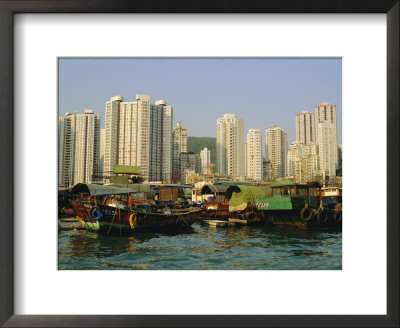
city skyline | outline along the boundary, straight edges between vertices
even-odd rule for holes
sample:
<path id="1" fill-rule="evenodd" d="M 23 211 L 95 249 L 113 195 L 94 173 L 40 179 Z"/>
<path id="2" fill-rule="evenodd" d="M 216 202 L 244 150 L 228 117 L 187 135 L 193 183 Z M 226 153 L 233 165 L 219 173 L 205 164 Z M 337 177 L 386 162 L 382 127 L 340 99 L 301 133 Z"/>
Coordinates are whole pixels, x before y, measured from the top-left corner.
<path id="1" fill-rule="evenodd" d="M 101 116 L 101 128 L 105 123 L 105 103 L 112 97 L 119 95 L 129 102 L 135 101 L 135 94 L 150 94 L 153 99 L 165 99 L 174 107 L 173 126 L 179 121 L 186 127 L 188 136 L 216 137 L 215 124 L 218 118 L 227 113 L 232 113 L 244 119 L 244 131 L 245 135 L 251 129 L 259 129 L 263 131 L 276 124 L 288 133 L 288 144 L 296 140 L 296 130 L 295 115 L 305 111 L 314 112 L 314 107 L 326 102 L 336 105 L 338 145 L 342 143 L 341 137 L 342 103 L 341 89 L 342 85 L 341 59 L 249 59 L 132 59 L 84 59 L 70 58 L 59 60 L 59 117 L 68 112 L 76 111 L 80 113 L 89 108 Z"/>

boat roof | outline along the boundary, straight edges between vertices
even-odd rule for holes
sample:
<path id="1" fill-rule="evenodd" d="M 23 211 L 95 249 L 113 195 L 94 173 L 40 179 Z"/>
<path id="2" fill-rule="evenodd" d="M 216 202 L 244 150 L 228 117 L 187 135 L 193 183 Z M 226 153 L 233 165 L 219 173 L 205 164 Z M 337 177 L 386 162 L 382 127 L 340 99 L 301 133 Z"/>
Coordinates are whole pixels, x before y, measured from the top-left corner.
<path id="1" fill-rule="evenodd" d="M 269 190 L 269 186 L 257 186 L 237 185 L 233 185 L 235 186 L 230 186 L 227 189 L 225 193 L 225 197 L 229 199 L 231 199 L 234 192 L 239 193 L 241 193 L 247 197 L 252 199 L 255 198 L 265 198 Z"/>
<path id="2" fill-rule="evenodd" d="M 122 187 L 116 186 L 112 186 L 93 184 L 89 184 L 79 183 L 76 185 L 71 189 L 72 193 L 87 193 L 91 196 L 104 196 L 109 195 L 126 194 L 133 193 L 137 192 L 137 188 Z"/>
<path id="3" fill-rule="evenodd" d="M 220 181 L 218 180 L 213 183 L 215 185 L 253 185 L 254 183 L 255 182 L 245 181 Z"/>
<path id="4" fill-rule="evenodd" d="M 201 195 L 212 194 L 216 193 L 217 194 L 224 194 L 226 191 L 230 186 L 231 185 L 213 185 L 209 184 L 211 185 L 204 185 L 201 190 Z"/>
<path id="5" fill-rule="evenodd" d="M 288 180 L 279 180 L 281 181 L 276 181 L 269 185 L 269 187 L 274 188 L 288 186 L 297 186 L 314 187 L 320 187 L 320 184 L 317 182 L 302 183 L 298 183 Z"/>

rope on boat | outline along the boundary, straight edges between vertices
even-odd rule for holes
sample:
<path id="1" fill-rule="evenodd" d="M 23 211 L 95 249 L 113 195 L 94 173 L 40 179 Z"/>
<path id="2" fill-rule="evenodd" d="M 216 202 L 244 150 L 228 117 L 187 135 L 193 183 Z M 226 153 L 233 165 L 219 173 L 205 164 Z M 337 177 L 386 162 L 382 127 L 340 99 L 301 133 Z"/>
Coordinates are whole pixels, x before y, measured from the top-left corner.
<path id="1" fill-rule="evenodd" d="M 183 220 L 183 223 L 189 228 L 187 229 L 191 229 L 189 225 L 184 221 L 186 220 L 184 220 L 182 215 L 178 215 L 178 217 L 182 222 Z"/>
<path id="2" fill-rule="evenodd" d="M 110 232 L 115 218 L 117 212 L 117 208 L 118 209 L 120 208 L 116 207 L 116 210 L 115 210 L 113 218 L 107 233 L 107 237 L 108 236 Z"/>
<path id="3" fill-rule="evenodd" d="M 130 215 L 129 220 L 130 226 L 132 230 L 134 230 L 136 226 L 137 222 L 137 217 L 135 212 L 132 212 Z M 134 220 L 131 219 L 134 217 Z"/>
<path id="4" fill-rule="evenodd" d="M 118 209 L 119 213 L 119 217 L 118 215 L 119 220 L 120 232 L 120 237 L 122 235 L 122 231 L 121 218 L 121 212 L 119 207 L 117 206 L 119 205 L 116 205 Z"/>

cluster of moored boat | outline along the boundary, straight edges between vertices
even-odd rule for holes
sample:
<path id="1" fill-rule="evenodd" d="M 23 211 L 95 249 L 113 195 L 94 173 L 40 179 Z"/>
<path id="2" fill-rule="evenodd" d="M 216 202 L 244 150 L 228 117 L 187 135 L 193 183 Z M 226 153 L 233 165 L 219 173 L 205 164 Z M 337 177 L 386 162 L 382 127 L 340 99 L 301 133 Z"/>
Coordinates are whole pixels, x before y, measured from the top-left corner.
<path id="1" fill-rule="evenodd" d="M 128 232 L 147 231 L 183 230 L 190 229 L 193 223 L 198 222 L 204 225 L 219 227 L 243 225 L 316 227 L 341 227 L 342 219 L 342 201 L 341 188 L 322 188 L 316 183 L 301 184 L 288 181 L 281 181 L 268 186 L 259 186 L 235 184 L 211 184 L 205 185 L 200 188 L 193 188 L 191 198 L 185 197 L 182 186 L 169 186 L 169 191 L 162 197 L 162 187 L 157 188 L 157 194 L 149 192 L 144 192 L 140 186 L 132 185 L 119 186 L 114 185 L 78 184 L 69 190 L 59 190 L 59 214 L 75 216 L 83 228 L 109 234 L 113 232 L 124 233 Z"/>

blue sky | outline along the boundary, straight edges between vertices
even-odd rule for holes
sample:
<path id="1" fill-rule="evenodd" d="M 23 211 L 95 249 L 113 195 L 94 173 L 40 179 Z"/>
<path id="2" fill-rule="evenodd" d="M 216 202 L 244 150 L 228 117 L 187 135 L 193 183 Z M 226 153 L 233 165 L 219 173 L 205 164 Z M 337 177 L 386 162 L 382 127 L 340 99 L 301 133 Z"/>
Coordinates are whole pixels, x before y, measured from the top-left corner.
<path id="1" fill-rule="evenodd" d="M 289 145 L 295 138 L 295 115 L 303 110 L 314 112 L 314 106 L 324 102 L 337 105 L 338 143 L 341 144 L 342 106 L 342 66 L 341 59 L 317 59 L 223 58 L 182 58 L 170 59 L 164 58 L 142 59 L 136 58 L 92 59 L 66 58 L 59 60 L 59 115 L 64 116 L 67 111 L 76 111 L 81 114 L 84 109 L 92 109 L 101 116 L 101 124 L 104 128 L 105 102 L 115 95 L 122 95 L 126 101 L 135 101 L 137 93 L 150 95 L 152 102 L 163 98 L 173 109 L 174 127 L 178 120 L 182 120 L 182 126 L 188 129 L 188 136 L 198 136 L 215 137 L 216 119 L 227 113 L 233 113 L 244 120 L 245 138 L 250 128 L 266 129 L 272 125 L 278 125 L 287 132 Z"/>

